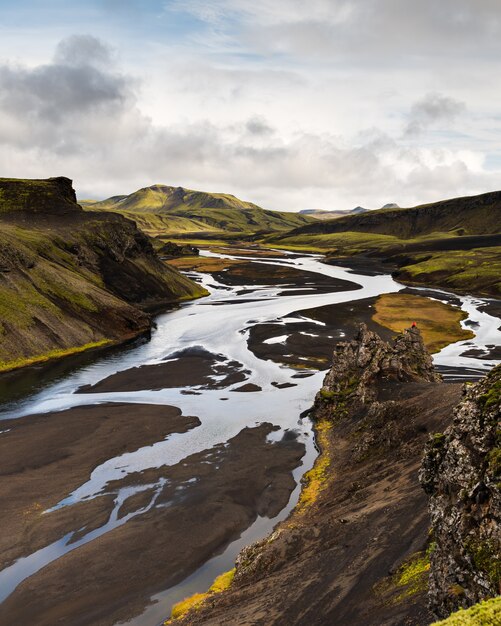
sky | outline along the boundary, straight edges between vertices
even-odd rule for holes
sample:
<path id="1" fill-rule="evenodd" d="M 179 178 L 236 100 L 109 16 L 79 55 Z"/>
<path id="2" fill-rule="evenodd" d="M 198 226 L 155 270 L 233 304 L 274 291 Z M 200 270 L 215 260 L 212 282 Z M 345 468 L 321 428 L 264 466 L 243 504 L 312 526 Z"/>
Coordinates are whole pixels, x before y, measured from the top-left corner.
<path id="1" fill-rule="evenodd" d="M 72 179 L 79 198 L 105 198 L 157 183 L 232 194 L 268 208 L 281 210 L 377 208 L 390 201 L 404 206 L 501 189 L 501 1 L 493 0 L 242 0 L 0 0 L 0 176 L 38 179 L 62 174 Z"/>

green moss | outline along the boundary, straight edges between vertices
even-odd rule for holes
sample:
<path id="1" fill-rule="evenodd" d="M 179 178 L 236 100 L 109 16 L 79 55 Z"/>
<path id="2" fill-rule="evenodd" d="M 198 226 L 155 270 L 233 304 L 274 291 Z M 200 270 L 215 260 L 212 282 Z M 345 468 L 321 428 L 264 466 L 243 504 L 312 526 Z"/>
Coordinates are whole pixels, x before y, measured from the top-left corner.
<path id="1" fill-rule="evenodd" d="M 465 543 L 465 547 L 471 556 L 475 566 L 479 571 L 484 573 L 495 588 L 498 588 L 501 582 L 501 561 L 495 546 L 488 541 L 471 540 Z"/>
<path id="2" fill-rule="evenodd" d="M 72 348 L 53 350 L 42 354 L 27 358 L 22 358 L 5 361 L 0 361 L 0 372 L 4 372 L 19 368 L 42 363 L 53 359 L 57 359 L 72 355 L 78 354 L 85 351 L 102 347 L 113 344 L 113 340 L 102 340 L 97 342 L 93 342 Z"/>
<path id="3" fill-rule="evenodd" d="M 475 605 L 467 609 L 463 609 L 453 614 L 448 618 L 438 622 L 434 622 L 431 626 L 493 626 L 501 623 L 501 595 Z"/>
<path id="4" fill-rule="evenodd" d="M 320 448 L 321 452 L 312 469 L 305 473 L 302 479 L 303 486 L 297 507 L 296 509 L 297 513 L 302 513 L 316 502 L 321 492 L 325 489 L 332 460 L 329 432 L 333 428 L 333 423 L 328 420 L 321 420 L 315 424 L 315 428 L 316 440 Z"/>
<path id="5" fill-rule="evenodd" d="M 494 382 L 487 393 L 480 396 L 479 401 L 485 409 L 492 407 L 501 403 L 501 381 Z"/>
<path id="6" fill-rule="evenodd" d="M 183 617 L 191 611 L 195 611 L 200 609 L 204 603 L 206 599 L 215 594 L 221 593 L 226 590 L 231 586 L 236 571 L 234 567 L 233 569 L 220 575 L 215 579 L 208 592 L 202 593 L 197 593 L 175 604 L 172 610 L 170 619 L 164 622 L 165 625 L 173 624 L 174 621 Z"/>
<path id="7" fill-rule="evenodd" d="M 379 583 L 375 586 L 374 591 L 386 604 L 399 604 L 418 594 L 426 592 L 428 585 L 428 577 L 430 566 L 430 556 L 433 544 L 425 551 L 421 551 L 414 554 L 408 559 L 404 561 L 395 574 Z"/>
<path id="8" fill-rule="evenodd" d="M 431 446 L 434 449 L 440 449 L 444 447 L 446 440 L 446 435 L 442 433 L 435 433 L 431 436 L 430 440 Z"/>

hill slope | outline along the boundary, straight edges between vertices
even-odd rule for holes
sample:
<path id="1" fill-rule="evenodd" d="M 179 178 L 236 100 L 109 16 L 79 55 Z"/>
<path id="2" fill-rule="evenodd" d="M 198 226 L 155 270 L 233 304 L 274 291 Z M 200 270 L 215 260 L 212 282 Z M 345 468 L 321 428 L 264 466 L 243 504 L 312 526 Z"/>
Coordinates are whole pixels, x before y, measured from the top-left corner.
<path id="1" fill-rule="evenodd" d="M 243 201 L 230 194 L 209 193 L 157 184 L 137 191 L 127 196 L 116 196 L 100 202 L 83 201 L 84 207 L 91 210 L 102 210 L 118 212 L 137 221 L 144 230 L 155 235 L 168 235 L 190 233 L 210 233 L 218 235 L 229 233 L 233 235 L 266 232 L 285 231 L 314 222 L 313 218 L 293 213 L 266 210 L 252 203 Z"/>
<path id="2" fill-rule="evenodd" d="M 395 267 L 395 276 L 404 283 L 434 285 L 458 291 L 497 296 L 501 296 L 501 191 L 477 196 L 458 198 L 405 209 L 393 208 L 377 210 L 326 221 L 319 221 L 293 230 L 285 234 L 274 235 L 267 238 L 266 242 L 275 246 L 316 251 L 325 251 L 332 259 L 358 256 L 382 258 Z"/>
<path id="3" fill-rule="evenodd" d="M 33 181 L 0 178 L 0 371 L 129 338 L 149 330 L 151 326 L 151 319 L 144 309 L 164 306 L 168 303 L 204 295 L 204 289 L 158 259 L 148 238 L 138 230 L 134 223 L 118 215 L 103 213 L 87 213 L 77 204 L 71 181 L 65 178 Z"/>
<path id="4" fill-rule="evenodd" d="M 396 208 L 382 209 L 347 216 L 301 227 L 289 236 L 304 234 L 327 234 L 345 232 L 359 232 L 392 236 L 404 239 L 412 239 L 438 233 L 448 234 L 453 236 L 494 234 L 501 233 L 501 192 L 494 192 L 475 196 L 452 199 L 405 209 Z"/>

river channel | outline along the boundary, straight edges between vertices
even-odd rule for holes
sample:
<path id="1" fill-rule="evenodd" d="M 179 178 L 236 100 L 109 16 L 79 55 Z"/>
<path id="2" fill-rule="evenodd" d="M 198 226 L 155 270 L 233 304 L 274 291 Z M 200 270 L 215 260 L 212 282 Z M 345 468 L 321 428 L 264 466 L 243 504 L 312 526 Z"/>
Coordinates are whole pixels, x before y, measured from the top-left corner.
<path id="1" fill-rule="evenodd" d="M 369 302 L 376 296 L 406 289 L 387 274 L 369 275 L 322 263 L 319 256 L 281 254 L 275 258 L 229 255 L 216 255 L 272 268 L 281 267 L 322 277 L 322 289 L 315 282 L 231 285 L 205 273 L 194 276 L 208 288 L 210 295 L 157 317 L 151 340 L 121 349 L 51 381 L 40 380 L 26 395 L 0 403 L 0 443 L 17 422 L 92 407 L 119 406 L 134 416 L 134 407 L 176 407 L 182 415 L 197 418 L 197 422 L 105 458 L 100 457 L 84 480 L 78 479 L 67 492 L 55 490 L 58 495 L 37 514 L 50 531 L 28 530 L 38 535 L 17 552 L 0 573 L 0 625 L 6 624 L 33 588 L 42 597 L 53 594 L 59 582 L 93 558 L 104 582 L 110 562 L 119 558 L 120 552 L 105 553 L 113 535 L 118 543 L 135 540 L 129 529 L 153 535 L 155 540 L 189 545 L 202 556 L 185 567 L 173 566 L 162 584 L 162 575 L 145 575 L 144 589 L 140 583 L 123 588 L 123 602 L 103 595 L 110 608 L 84 623 L 156 626 L 169 615 L 172 604 L 193 593 L 206 590 L 216 576 L 232 567 L 241 547 L 267 535 L 278 521 L 286 517 L 299 499 L 301 477 L 312 465 L 317 454 L 307 413 L 326 373 L 312 367 L 312 360 L 297 354 L 294 365 L 286 360 L 289 335 L 295 333 L 305 345 L 321 341 L 331 350 L 335 342 L 349 337 L 352 326 L 345 324 L 347 307 L 351 305 L 354 324 L 358 318 L 357 302 Z M 433 358 L 446 380 L 475 379 L 499 362 L 492 350 L 501 345 L 500 320 L 485 310 L 486 300 L 426 290 L 425 295 L 456 304 L 469 314 L 463 324 L 474 331 L 476 338 L 450 345 Z M 226 464 L 238 479 L 230 495 L 221 491 L 221 511 L 228 503 L 228 529 L 205 543 L 198 536 L 213 523 L 207 500 L 218 501 Z M 259 454 L 273 455 L 274 445 L 283 456 L 263 479 L 266 489 L 256 480 L 256 494 L 246 502 L 242 495 L 254 477 L 245 473 L 254 457 L 261 464 Z M 196 532 L 187 527 L 184 535 L 177 520 L 175 537 L 157 537 L 162 531 L 159 514 L 172 515 L 190 501 L 191 520 L 200 513 Z M 150 371 L 158 379 L 165 366 L 175 375 L 173 384 L 163 387 L 161 383 L 148 384 Z M 308 311 L 326 307 L 333 311 L 329 325 Z M 192 490 L 202 489 L 204 480 L 211 481 L 209 492 L 197 491 L 201 509 L 189 500 Z M 258 328 L 268 332 L 260 350 L 251 347 L 259 340 Z M 152 553 L 145 556 L 152 563 L 161 557 L 152 541 Z M 336 323 L 335 306 L 344 307 L 343 321 Z M 263 345 L 269 347 L 273 358 L 263 358 Z M 81 599 L 74 599 L 79 611 L 87 610 Z M 194 366 L 207 369 L 198 377 Z M 337 284 L 334 290 L 328 288 L 329 279 Z M 51 606 L 43 623 L 50 623 Z M 47 524 L 52 515 L 59 523 Z"/>

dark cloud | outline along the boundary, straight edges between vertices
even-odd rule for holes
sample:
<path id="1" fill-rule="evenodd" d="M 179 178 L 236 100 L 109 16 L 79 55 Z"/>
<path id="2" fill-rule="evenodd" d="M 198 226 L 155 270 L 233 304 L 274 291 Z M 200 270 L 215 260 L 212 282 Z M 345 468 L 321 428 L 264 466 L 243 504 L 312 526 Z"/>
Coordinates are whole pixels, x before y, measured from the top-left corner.
<path id="1" fill-rule="evenodd" d="M 6 120 L 11 119 L 20 132 L 13 137 L 7 123 L 0 125 L 0 141 L 44 146 L 49 144 L 56 147 L 69 144 L 74 133 L 67 133 L 69 125 L 87 118 L 101 119 L 108 118 L 110 123 L 114 123 L 117 113 L 128 107 L 128 102 L 132 100 L 131 79 L 126 79 L 113 68 L 110 50 L 99 40 L 90 36 L 74 36 L 62 41 L 57 47 L 53 62 L 31 68 L 9 65 L 0 66 L 0 111 Z"/>
<path id="2" fill-rule="evenodd" d="M 465 111 L 466 107 L 464 103 L 438 93 L 429 93 L 422 99 L 414 104 L 411 109 L 408 123 L 403 134 L 410 137 L 414 137 L 419 135 L 427 129 L 438 123 L 450 123 L 459 115 Z"/>
<path id="3" fill-rule="evenodd" d="M 251 135 L 262 137 L 270 135 L 274 132 L 273 128 L 266 122 L 265 118 L 258 116 L 254 116 L 248 120 L 246 124 L 246 128 L 247 132 Z"/>

